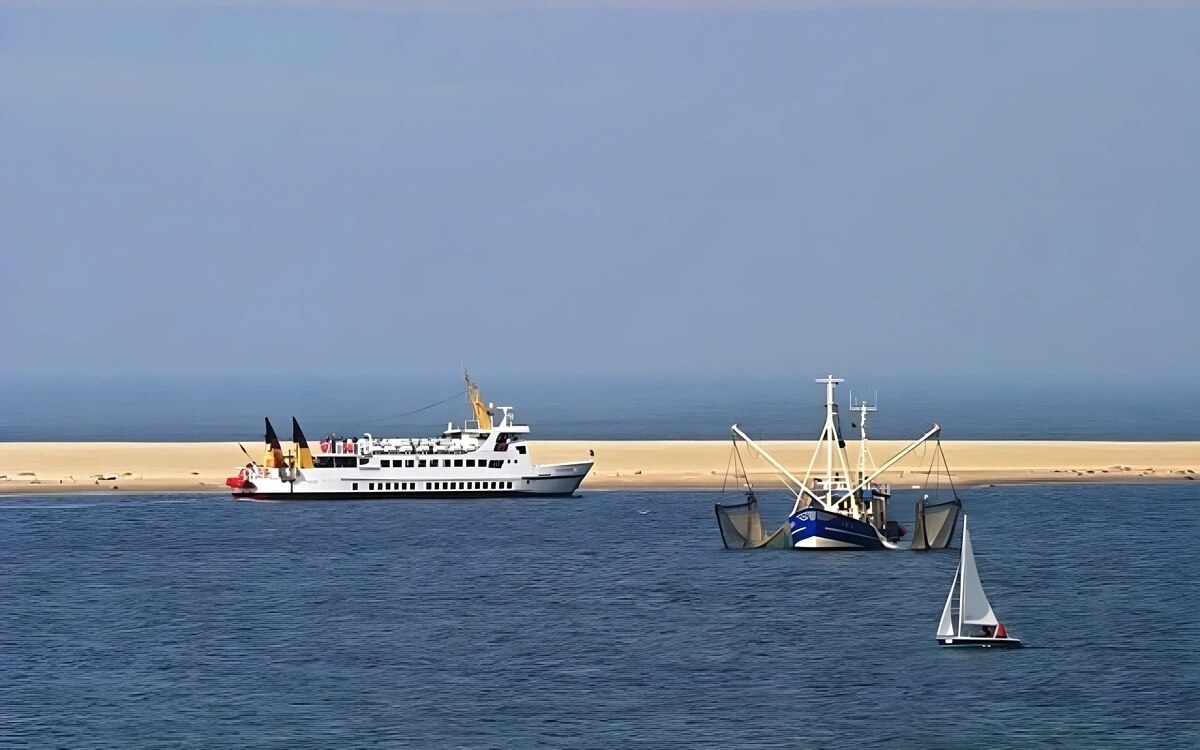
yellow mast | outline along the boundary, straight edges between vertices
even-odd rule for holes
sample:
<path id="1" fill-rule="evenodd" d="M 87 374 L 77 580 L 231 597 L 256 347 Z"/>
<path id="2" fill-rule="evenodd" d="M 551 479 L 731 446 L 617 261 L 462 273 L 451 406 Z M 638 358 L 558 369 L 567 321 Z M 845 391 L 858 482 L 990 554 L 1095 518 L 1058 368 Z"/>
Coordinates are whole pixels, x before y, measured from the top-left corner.
<path id="1" fill-rule="evenodd" d="M 474 416 L 481 430 L 492 430 L 492 414 L 483 400 L 478 386 L 473 380 L 472 381 L 464 368 L 464 379 L 466 383 L 467 395 L 468 402 L 473 410 Z"/>
<path id="2" fill-rule="evenodd" d="M 265 468 L 280 468 L 283 464 L 283 451 L 279 440 L 268 418 L 265 418 L 265 432 L 264 439 L 266 446 L 263 462 Z"/>
<path id="3" fill-rule="evenodd" d="M 292 439 L 296 449 L 296 467 L 301 469 L 314 468 L 314 463 L 310 447 L 295 417 L 292 417 L 293 435 Z"/>

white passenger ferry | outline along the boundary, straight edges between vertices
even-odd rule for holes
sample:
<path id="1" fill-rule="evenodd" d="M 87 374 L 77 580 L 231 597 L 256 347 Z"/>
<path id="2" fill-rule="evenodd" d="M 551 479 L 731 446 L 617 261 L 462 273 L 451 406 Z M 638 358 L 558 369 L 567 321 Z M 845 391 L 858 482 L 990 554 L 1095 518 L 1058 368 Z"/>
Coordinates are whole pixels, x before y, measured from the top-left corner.
<path id="1" fill-rule="evenodd" d="M 592 467 L 591 461 L 542 465 L 532 464 L 524 439 L 531 429 L 515 422 L 513 407 L 484 405 L 477 385 L 467 378 L 467 396 L 475 417 L 457 428 L 451 424 L 439 438 L 377 438 L 368 433 L 357 439 L 325 438 L 314 452 L 293 417 L 293 451 L 286 455 L 268 419 L 265 424 L 266 452 L 261 466 L 253 460 L 226 482 L 237 499 L 471 498 L 540 495 L 572 495 Z M 499 419 L 495 421 L 493 409 L 500 411 Z"/>

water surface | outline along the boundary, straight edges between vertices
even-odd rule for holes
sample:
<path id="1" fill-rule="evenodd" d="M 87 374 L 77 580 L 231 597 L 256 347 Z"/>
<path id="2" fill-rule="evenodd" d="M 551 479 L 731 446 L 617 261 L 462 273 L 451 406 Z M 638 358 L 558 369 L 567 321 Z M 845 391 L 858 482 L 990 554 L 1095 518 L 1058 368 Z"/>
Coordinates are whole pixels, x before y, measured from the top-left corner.
<path id="1" fill-rule="evenodd" d="M 212 496 L 101 496 L 10 498 L 0 503 L 0 741 L 3 748 L 331 747 L 510 748 L 1030 747 L 1186 747 L 1199 745 L 1200 635 L 1192 604 L 1200 571 L 1196 489 L 1189 486 L 1063 486 L 974 489 L 966 501 L 983 582 L 1001 619 L 1032 647 L 1014 652 L 941 651 L 932 637 L 956 563 L 956 551 L 875 553 L 730 552 L 722 550 L 712 511 L 715 494 L 592 492 L 571 500 L 245 503 Z M 784 498 L 765 499 L 768 518 L 782 521 Z"/>

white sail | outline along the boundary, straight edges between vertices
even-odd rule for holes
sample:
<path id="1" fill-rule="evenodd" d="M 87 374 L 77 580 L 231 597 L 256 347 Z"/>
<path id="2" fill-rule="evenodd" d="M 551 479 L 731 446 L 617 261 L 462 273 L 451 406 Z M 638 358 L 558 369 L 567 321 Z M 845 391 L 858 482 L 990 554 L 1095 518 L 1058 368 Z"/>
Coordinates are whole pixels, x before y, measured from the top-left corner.
<path id="1" fill-rule="evenodd" d="M 960 566 L 958 575 L 960 579 L 961 590 L 959 606 L 960 611 L 959 618 L 961 624 L 996 626 L 998 622 L 983 590 L 976 568 L 965 518 L 964 525 Z"/>
<path id="2" fill-rule="evenodd" d="M 956 635 L 952 609 L 954 594 L 958 579 L 958 573 L 956 569 L 956 574 L 948 595 L 938 628 L 937 633 L 938 637 L 952 637 Z"/>

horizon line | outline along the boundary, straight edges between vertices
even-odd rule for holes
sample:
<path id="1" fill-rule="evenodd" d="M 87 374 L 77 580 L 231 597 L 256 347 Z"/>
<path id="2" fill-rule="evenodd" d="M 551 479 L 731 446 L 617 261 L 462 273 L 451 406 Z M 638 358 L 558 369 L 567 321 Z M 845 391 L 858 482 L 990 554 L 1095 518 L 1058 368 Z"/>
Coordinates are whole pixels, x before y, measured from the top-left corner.
<path id="1" fill-rule="evenodd" d="M 1056 11 L 1067 10 L 1200 10 L 1200 0 L 721 0 L 180 0 L 167 6 L 155 0 L 0 0 L 0 10 L 90 11 L 152 11 L 156 12 L 241 10 L 258 11 L 301 11 L 400 14 L 455 14 L 542 11 L 555 12 L 586 11 L 662 11 L 682 13 L 705 12 L 794 12 L 844 10 Z"/>

